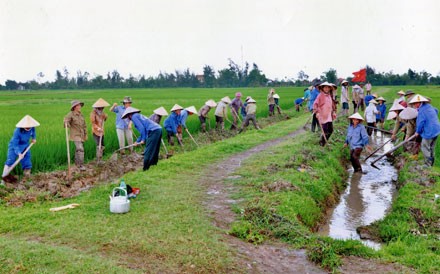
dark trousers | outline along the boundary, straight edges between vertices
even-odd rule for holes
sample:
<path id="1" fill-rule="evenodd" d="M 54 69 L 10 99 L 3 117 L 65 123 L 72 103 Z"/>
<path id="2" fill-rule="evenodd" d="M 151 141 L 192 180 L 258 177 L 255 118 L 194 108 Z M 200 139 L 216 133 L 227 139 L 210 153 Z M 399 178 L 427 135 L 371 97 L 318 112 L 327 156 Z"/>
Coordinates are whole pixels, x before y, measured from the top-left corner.
<path id="1" fill-rule="evenodd" d="M 316 128 L 316 127 L 319 123 L 319 122 L 316 117 L 316 116 L 315 112 L 312 117 L 311 131 L 314 132 L 315 132 Z"/>
<path id="2" fill-rule="evenodd" d="M 151 165 L 156 165 L 158 161 L 158 157 L 160 148 L 162 133 L 162 129 L 157 129 L 148 134 L 150 135 L 148 137 L 146 140 L 146 145 L 144 153 L 144 160 L 143 171 L 148 170 Z"/>
<path id="3" fill-rule="evenodd" d="M 333 132 L 333 123 L 331 122 L 326 122 L 328 123 L 321 124 L 322 128 L 323 132 L 324 130 L 325 139 L 323 135 L 321 135 L 321 137 L 320 142 L 319 142 L 321 146 L 324 146 L 326 144 L 326 140 L 328 141 L 330 137 Z"/>
<path id="4" fill-rule="evenodd" d="M 367 128 L 367 132 L 368 136 L 371 136 L 373 131 L 373 128 L 371 127 L 375 127 L 375 123 L 374 122 L 372 123 L 367 123 L 368 127 Z"/>
<path id="5" fill-rule="evenodd" d="M 361 164 L 359 159 L 362 151 L 362 148 L 358 148 L 354 149 L 351 149 L 350 152 L 350 160 L 354 169 L 354 172 L 361 172 L 362 170 Z"/>

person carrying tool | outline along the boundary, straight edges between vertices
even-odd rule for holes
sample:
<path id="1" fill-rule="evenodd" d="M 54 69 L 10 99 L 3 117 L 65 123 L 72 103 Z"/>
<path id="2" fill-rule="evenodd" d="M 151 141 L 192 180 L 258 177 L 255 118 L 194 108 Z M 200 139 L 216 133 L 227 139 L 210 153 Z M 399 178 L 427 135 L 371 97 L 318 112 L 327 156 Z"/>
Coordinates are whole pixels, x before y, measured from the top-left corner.
<path id="1" fill-rule="evenodd" d="M 440 134 L 440 123 L 438 117 L 438 110 L 430 104 L 428 99 L 418 94 L 413 96 L 413 97 L 409 103 L 413 105 L 418 111 L 418 114 L 416 122 L 416 130 L 415 135 L 422 137 L 421 148 L 425 161 L 426 166 L 433 166 L 435 158 L 435 147 L 438 135 Z"/>
<path id="2" fill-rule="evenodd" d="M 249 121 L 253 121 L 252 122 L 256 130 L 259 130 L 260 128 L 257 123 L 256 118 L 256 108 L 257 110 L 256 102 L 254 99 L 250 98 L 248 99 L 247 100 L 246 113 L 247 113 L 244 121 L 243 122 L 242 126 L 239 131 L 239 133 L 246 129 L 249 124 Z"/>
<path id="3" fill-rule="evenodd" d="M 221 99 L 221 100 L 217 105 L 215 112 L 216 124 L 216 128 L 224 130 L 224 119 L 228 120 L 227 115 L 226 109 L 227 107 L 231 102 L 230 98 L 227 96 L 226 96 Z"/>
<path id="4" fill-rule="evenodd" d="M 202 132 L 206 132 L 206 120 L 209 119 L 209 111 L 212 110 L 210 109 L 215 107 L 218 105 L 211 99 L 207 101 L 206 101 L 204 106 L 199 110 L 199 120 L 201 124 L 201 128 Z"/>
<path id="5" fill-rule="evenodd" d="M 186 121 L 189 115 L 193 115 L 194 114 L 198 115 L 198 113 L 194 106 L 190 106 L 182 110 L 179 117 L 179 123 L 183 129 L 187 130 Z"/>
<path id="6" fill-rule="evenodd" d="M 119 149 L 125 147 L 125 141 L 130 147 L 133 144 L 133 133 L 131 129 L 131 125 L 129 120 L 120 118 L 127 108 L 131 106 L 132 102 L 131 97 L 125 96 L 122 102 L 123 105 L 119 106 L 115 102 L 109 110 L 116 113 L 116 128 L 119 145 Z M 121 150 L 120 153 L 124 155 L 124 150 Z M 132 153 L 133 150 L 132 146 L 129 148 Z"/>
<path id="7" fill-rule="evenodd" d="M 377 108 L 376 110 L 377 101 L 376 101 L 373 99 L 372 98 L 369 102 L 364 114 L 368 127 L 367 132 L 368 136 L 371 136 L 374 128 L 376 124 L 376 115 L 378 112 Z"/>
<path id="8" fill-rule="evenodd" d="M 275 91 L 273 88 L 271 88 L 267 96 L 267 100 L 269 111 L 269 116 L 273 116 L 274 114 L 275 105 L 275 101 L 274 97 Z"/>
<path id="9" fill-rule="evenodd" d="M 17 158 L 21 160 L 20 161 L 22 166 L 23 172 L 25 178 L 29 178 L 31 174 L 32 165 L 31 160 L 31 152 L 23 153 L 29 145 L 29 140 L 32 144 L 36 144 L 36 132 L 35 127 L 40 126 L 39 122 L 34 119 L 30 116 L 26 115 L 16 124 L 16 128 L 10 141 L 8 147 L 8 152 L 7 159 L 5 163 L 2 176 L 2 180 L 9 182 L 14 182 L 17 180 L 10 175 L 9 174 Z"/>
<path id="10" fill-rule="evenodd" d="M 77 100 L 71 101 L 71 110 L 64 118 L 64 127 L 70 128 L 70 134 L 69 139 L 74 142 L 76 148 L 75 151 L 75 164 L 82 172 L 87 169 L 83 166 L 84 162 L 84 143 L 87 139 L 87 127 L 83 116 L 81 112 L 81 109 L 84 103 Z"/>
<path id="11" fill-rule="evenodd" d="M 121 117 L 123 119 L 127 118 L 134 124 L 135 128 L 139 131 L 140 135 L 134 144 L 135 145 L 140 145 L 145 144 L 143 167 L 144 171 L 149 169 L 151 165 L 156 165 L 158 161 L 158 157 L 161 143 L 162 131 L 162 127 L 156 123 L 152 121 L 146 117 L 140 114 L 141 111 L 135 108 L 129 107 L 124 111 Z"/>
<path id="12" fill-rule="evenodd" d="M 376 114 L 376 124 L 377 128 L 384 129 L 384 125 L 386 110 L 386 106 L 385 104 L 386 100 L 382 97 L 380 97 L 375 100 L 379 103 L 378 104 L 376 107 L 379 113 Z"/>
<path id="13" fill-rule="evenodd" d="M 348 117 L 350 120 L 350 124 L 348 128 L 346 137 L 344 145 L 344 148 L 348 146 L 350 147 L 350 160 L 354 170 L 354 172 L 362 172 L 362 167 L 359 160 L 362 150 L 366 145 L 368 150 L 372 149 L 368 146 L 369 138 L 367 132 L 364 126 L 361 124 L 364 119 L 362 117 L 358 112 Z"/>
<path id="14" fill-rule="evenodd" d="M 108 116 L 107 114 L 103 112 L 104 107 L 110 106 L 110 104 L 101 98 L 92 105 L 93 109 L 90 115 L 90 119 L 92 126 L 92 131 L 94 140 L 96 144 L 96 157 L 97 161 L 100 161 L 103 155 L 103 152 L 105 148 L 104 143 L 104 122 L 107 120 Z"/>
<path id="15" fill-rule="evenodd" d="M 163 116 L 168 116 L 168 114 L 164 107 L 159 107 L 153 111 L 153 114 L 148 118 L 159 125 L 162 117 Z"/>
<path id="16" fill-rule="evenodd" d="M 244 107 L 243 103 L 241 99 L 242 95 L 241 92 L 237 92 L 236 94 L 235 92 L 235 97 L 230 104 L 231 112 L 233 120 L 232 121 L 231 130 L 235 130 L 239 128 L 238 127 L 239 115 L 240 109 Z"/>
<path id="17" fill-rule="evenodd" d="M 172 146 L 174 146 L 174 142 L 173 137 L 175 136 L 180 146 L 183 146 L 181 134 L 180 120 L 180 116 L 181 112 L 184 108 L 177 104 L 175 104 L 171 110 L 171 114 L 165 119 L 164 123 L 164 127 L 167 133 L 167 137 L 168 143 Z"/>
<path id="18" fill-rule="evenodd" d="M 335 89 L 335 85 L 327 82 L 325 82 L 319 85 L 320 93 L 316 99 L 313 106 L 313 110 L 320 125 L 322 131 L 321 138 L 319 142 L 320 146 L 325 146 L 333 131 L 333 122 L 336 118 L 336 106 L 333 97 L 332 93 Z"/>

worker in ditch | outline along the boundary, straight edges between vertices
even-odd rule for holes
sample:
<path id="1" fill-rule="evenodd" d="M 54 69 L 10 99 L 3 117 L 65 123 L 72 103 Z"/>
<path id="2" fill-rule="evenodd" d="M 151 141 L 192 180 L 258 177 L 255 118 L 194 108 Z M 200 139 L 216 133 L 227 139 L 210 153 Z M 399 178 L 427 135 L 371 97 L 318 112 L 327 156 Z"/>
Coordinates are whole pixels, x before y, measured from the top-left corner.
<path id="1" fill-rule="evenodd" d="M 168 143 L 172 146 L 174 146 L 174 142 L 173 137 L 175 136 L 180 146 L 183 146 L 181 134 L 180 117 L 181 112 L 184 108 L 177 104 L 175 104 L 171 110 L 171 114 L 165 119 L 164 123 L 164 127 L 167 133 L 167 137 Z"/>
<path id="2" fill-rule="evenodd" d="M 199 111 L 199 119 L 201 124 L 201 128 L 202 132 L 206 132 L 206 120 L 209 119 L 209 111 L 213 108 L 217 106 L 216 102 L 211 99 L 207 101 L 206 101 L 204 105 Z"/>
<path id="3" fill-rule="evenodd" d="M 70 128 L 70 132 L 69 139 L 74 142 L 76 148 L 75 151 L 75 165 L 82 171 L 87 170 L 84 166 L 84 143 L 87 139 L 87 128 L 84 117 L 81 112 L 81 109 L 84 103 L 77 100 L 71 101 L 71 110 L 64 118 L 64 127 Z"/>
<path id="4" fill-rule="evenodd" d="M 90 115 L 90 121 L 91 121 L 93 137 L 96 145 L 96 159 L 98 163 L 102 159 L 104 148 L 105 148 L 104 143 L 104 122 L 107 120 L 108 116 L 104 111 L 104 107 L 110 106 L 110 104 L 104 100 L 105 99 L 100 98 L 92 105 L 93 109 Z"/>
<path id="5" fill-rule="evenodd" d="M 384 129 L 384 124 L 386 112 L 386 106 L 385 104 L 386 100 L 382 97 L 380 97 L 375 100 L 379 103 L 376 106 L 377 109 L 379 113 L 377 114 L 376 115 L 376 127 L 382 129 Z"/>
<path id="6" fill-rule="evenodd" d="M 168 112 L 166 111 L 164 107 L 161 106 L 153 111 L 153 114 L 148 118 L 159 125 L 163 116 L 168 116 Z"/>
<path id="7" fill-rule="evenodd" d="M 110 111 L 116 113 L 116 130 L 120 149 L 124 148 L 127 141 L 128 146 L 131 146 L 133 143 L 133 133 L 131 129 L 131 125 L 127 119 L 122 119 L 121 117 L 125 110 L 129 107 L 131 107 L 132 101 L 131 97 L 125 96 L 122 102 L 121 101 L 122 105 L 119 105 L 115 102 L 110 109 Z M 124 150 L 121 150 L 121 154 L 124 154 Z M 134 148 L 130 147 L 130 152 Z"/>
<path id="8" fill-rule="evenodd" d="M 228 105 L 230 105 L 232 101 L 231 100 L 228 96 L 224 96 L 217 105 L 215 112 L 216 124 L 216 128 L 219 129 L 224 130 L 224 120 L 229 120 L 227 117 L 227 113 L 226 108 L 227 110 Z"/>
<path id="9" fill-rule="evenodd" d="M 353 166 L 354 172 L 362 172 L 362 167 L 359 160 L 362 150 L 366 145 L 368 150 L 372 149 L 368 146 L 369 138 L 366 130 L 362 123 L 364 119 L 362 117 L 358 112 L 348 117 L 350 120 L 350 124 L 347 131 L 346 139 L 344 144 L 344 148 L 348 146 L 350 147 L 350 160 Z"/>
<path id="10" fill-rule="evenodd" d="M 140 145 L 145 144 L 143 167 L 144 171 L 148 170 L 152 165 L 157 165 L 160 147 L 162 135 L 162 127 L 156 123 L 144 116 L 140 114 L 141 111 L 135 108 L 129 107 L 125 111 L 121 117 L 123 119 L 127 118 L 131 121 L 140 134 L 134 145 Z"/>
<path id="11" fill-rule="evenodd" d="M 29 178 L 31 174 L 32 163 L 31 162 L 31 153 L 29 149 L 25 154 L 26 149 L 29 147 L 29 143 L 34 144 L 36 143 L 36 132 L 35 127 L 40 126 L 39 122 L 34 119 L 30 116 L 26 115 L 16 124 L 16 128 L 11 139 L 9 143 L 7 159 L 5 163 L 3 172 L 2 176 L 2 180 L 6 182 L 16 182 L 16 179 L 10 173 L 17 158 L 19 159 L 23 170 L 24 177 Z"/>
<path id="12" fill-rule="evenodd" d="M 232 121 L 231 130 L 236 130 L 238 129 L 238 125 L 240 109 L 244 107 L 242 100 L 241 101 L 242 94 L 241 92 L 237 92 L 236 94 L 235 92 L 235 97 L 230 104 L 230 107 L 233 120 Z"/>
<path id="13" fill-rule="evenodd" d="M 249 124 L 249 121 L 253 121 L 252 122 L 256 130 L 259 130 L 260 128 L 257 123 L 256 118 L 256 108 L 257 110 L 256 102 L 254 99 L 250 98 L 248 100 L 247 98 L 246 115 L 245 120 L 244 120 L 241 128 L 239 131 L 239 133 L 246 129 Z"/>

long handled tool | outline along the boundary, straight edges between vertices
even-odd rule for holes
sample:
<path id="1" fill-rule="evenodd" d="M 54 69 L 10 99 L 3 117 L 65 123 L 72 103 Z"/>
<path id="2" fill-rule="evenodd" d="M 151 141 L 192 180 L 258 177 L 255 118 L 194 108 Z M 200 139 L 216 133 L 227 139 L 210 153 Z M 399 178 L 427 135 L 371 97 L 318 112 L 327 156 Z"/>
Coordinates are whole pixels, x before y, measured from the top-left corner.
<path id="1" fill-rule="evenodd" d="M 303 127 L 303 129 L 306 129 L 307 124 L 309 123 L 312 118 L 314 114 L 313 112 L 306 121 L 306 122 Z"/>
<path id="2" fill-rule="evenodd" d="M 67 175 L 67 179 L 70 180 L 71 178 L 71 167 L 70 152 L 69 137 L 67 123 L 65 123 L 66 142 L 67 150 L 68 169 Z"/>
<path id="3" fill-rule="evenodd" d="M 99 156 L 97 160 L 99 162 L 101 159 L 103 155 L 102 146 L 103 148 L 102 143 L 102 139 L 104 135 L 104 121 L 102 121 L 102 134 L 99 138 L 99 149 L 98 156 Z"/>
<path id="4" fill-rule="evenodd" d="M 375 127 L 369 126 L 367 125 L 364 127 L 368 128 L 372 128 L 372 129 L 380 131 L 388 134 L 393 134 L 391 133 L 393 132 L 389 131 Z"/>
<path id="5" fill-rule="evenodd" d="M 198 147 L 200 146 L 198 144 L 190 133 L 186 127 L 185 129 L 186 131 L 192 140 L 196 145 Z"/>
<path id="6" fill-rule="evenodd" d="M 368 160 L 368 159 L 376 153 L 387 144 L 391 141 L 392 141 L 391 137 L 389 140 L 384 143 L 376 149 L 369 155 L 366 157 L 364 161 Z M 396 134 L 396 137 L 400 135 L 403 132 L 400 132 Z"/>
<path id="7" fill-rule="evenodd" d="M 392 149 L 388 151 L 374 160 L 371 164 L 371 166 L 375 168 L 381 170 L 375 164 L 375 163 L 388 154 L 392 153 L 393 152 L 405 144 L 412 140 L 416 138 L 417 134 L 415 134 L 411 136 L 411 137 L 404 141 L 399 144 Z"/>
<path id="8" fill-rule="evenodd" d="M 161 141 L 161 142 L 165 151 L 166 155 L 166 157 L 167 159 L 173 155 L 171 154 L 169 154 L 168 150 L 162 138 Z"/>
<path id="9" fill-rule="evenodd" d="M 10 173 L 15 167 L 23 158 L 21 158 L 19 157 L 9 168 L 6 172 L 4 176 L 1 178 L 6 182 L 16 182 L 17 180 L 16 178 L 11 175 L 9 175 Z M 23 156 L 29 151 L 33 144 L 32 142 L 22 153 Z"/>
<path id="10" fill-rule="evenodd" d="M 321 129 L 322 134 L 324 138 L 325 142 L 324 146 L 326 146 L 326 145 L 328 142 L 327 138 L 323 129 L 322 124 L 318 121 L 319 124 Z"/>
<path id="11" fill-rule="evenodd" d="M 140 144 L 131 144 L 133 145 L 129 145 L 121 148 L 113 152 L 111 156 L 110 155 L 110 159 L 113 161 L 116 161 L 117 159 L 117 153 L 121 151 L 122 150 L 128 149 L 129 148 L 134 147 Z"/>
<path id="12" fill-rule="evenodd" d="M 240 122 L 241 124 L 242 122 L 242 121 L 239 115 L 235 109 L 233 108 L 231 108 L 234 113 Z"/>

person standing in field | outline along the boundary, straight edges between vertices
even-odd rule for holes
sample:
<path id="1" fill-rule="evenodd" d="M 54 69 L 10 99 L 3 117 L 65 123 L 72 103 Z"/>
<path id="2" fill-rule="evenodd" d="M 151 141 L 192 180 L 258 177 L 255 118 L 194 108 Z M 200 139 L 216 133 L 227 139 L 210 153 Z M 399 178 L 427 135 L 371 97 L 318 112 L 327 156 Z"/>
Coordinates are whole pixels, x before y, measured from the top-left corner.
<path id="1" fill-rule="evenodd" d="M 377 94 L 368 94 L 370 95 L 366 95 L 364 99 L 365 103 L 365 104 L 368 108 L 370 100 L 375 99 L 377 98 Z"/>
<path id="2" fill-rule="evenodd" d="M 295 99 L 294 103 L 295 105 L 295 109 L 298 113 L 299 112 L 301 107 L 302 107 L 303 102 L 305 101 L 304 97 L 299 98 Z"/>
<path id="3" fill-rule="evenodd" d="M 356 84 L 352 88 L 352 100 L 354 111 L 353 109 L 353 114 L 357 112 L 358 111 L 360 99 L 359 94 L 359 90 L 360 86 Z"/>
<path id="4" fill-rule="evenodd" d="M 189 115 L 193 115 L 194 114 L 198 115 L 198 113 L 194 106 L 190 106 L 182 110 L 180 114 L 179 121 L 180 126 L 187 131 L 188 131 L 186 124 L 186 121 Z"/>
<path id="5" fill-rule="evenodd" d="M 116 128 L 119 145 L 119 148 L 121 149 L 125 146 L 126 140 L 129 147 L 133 144 L 133 133 L 131 129 L 131 125 L 129 119 L 122 119 L 121 117 L 124 112 L 127 108 L 131 106 L 132 102 L 131 97 L 125 96 L 122 102 L 123 105 L 119 106 L 115 102 L 109 111 L 116 113 Z M 134 151 L 132 147 L 130 147 L 130 151 Z M 121 150 L 121 154 L 124 154 L 124 150 Z"/>
<path id="6" fill-rule="evenodd" d="M 23 170 L 24 177 L 29 178 L 31 174 L 32 165 L 31 160 L 31 154 L 30 149 L 26 154 L 22 154 L 30 144 L 29 143 L 36 144 L 36 132 L 35 127 L 40 126 L 39 122 L 34 119 L 29 115 L 25 115 L 16 125 L 16 128 L 11 139 L 9 143 L 8 150 L 7 159 L 4 166 L 2 177 L 3 180 L 7 182 L 14 182 L 17 180 L 9 175 L 10 170 L 17 158 L 19 159 Z"/>
<path id="7" fill-rule="evenodd" d="M 97 100 L 93 106 L 92 104 L 93 109 L 90 115 L 90 121 L 91 121 L 93 137 L 96 144 L 96 157 L 97 161 L 100 161 L 103 155 L 103 152 L 105 148 L 104 143 L 104 123 L 108 117 L 103 111 L 105 106 L 106 107 L 111 105 L 101 98 Z"/>
<path id="8" fill-rule="evenodd" d="M 275 103 L 275 105 L 277 109 L 278 114 L 281 115 L 281 107 L 279 106 L 279 102 L 280 96 L 278 94 L 274 94 L 273 96 Z"/>
<path id="9" fill-rule="evenodd" d="M 313 132 L 315 132 L 316 128 L 316 126 L 319 123 L 316 117 L 316 113 L 313 112 L 313 105 L 315 101 L 319 94 L 319 90 L 318 88 L 320 83 L 318 82 L 316 82 L 313 89 L 312 88 L 309 104 L 310 108 L 309 108 L 313 113 L 312 119 L 311 130 Z"/>
<path id="10" fill-rule="evenodd" d="M 232 117 L 233 118 L 231 128 L 229 129 L 234 130 L 238 129 L 239 114 L 240 110 L 240 109 L 244 107 L 243 103 L 241 99 L 242 95 L 241 92 L 237 92 L 235 95 L 235 97 L 232 101 L 230 105 Z"/>
<path id="11" fill-rule="evenodd" d="M 153 113 L 149 118 L 149 119 L 158 124 L 160 124 L 162 116 L 168 116 L 168 114 L 164 107 L 159 107 L 153 111 Z"/>
<path id="12" fill-rule="evenodd" d="M 382 130 L 384 128 L 384 124 L 386 111 L 386 106 L 385 104 L 386 100 L 382 97 L 380 97 L 375 100 L 378 101 L 378 105 L 376 106 L 379 113 L 376 114 L 376 124 L 379 129 L 379 126 Z"/>
<path id="13" fill-rule="evenodd" d="M 269 91 L 267 98 L 267 100 L 269 111 L 269 116 L 273 116 L 274 115 L 275 101 L 274 97 L 275 91 L 272 87 Z"/>
<path id="14" fill-rule="evenodd" d="M 144 156 L 143 167 L 143 171 L 148 170 L 152 165 L 156 165 L 158 161 L 159 152 L 160 148 L 162 133 L 162 127 L 158 124 L 152 121 L 146 117 L 140 114 L 140 110 L 130 107 L 128 107 L 122 115 L 123 119 L 127 118 L 134 124 L 135 128 L 139 131 L 140 135 L 136 141 L 134 145 L 140 145 L 145 144 Z"/>
<path id="15" fill-rule="evenodd" d="M 426 166 L 433 166 L 435 159 L 435 147 L 438 136 L 440 133 L 440 124 L 438 116 L 438 110 L 430 104 L 428 99 L 420 95 L 414 95 L 412 99 L 409 103 L 411 104 L 418 110 L 418 114 L 416 122 L 416 130 L 415 134 L 422 137 L 421 145 L 421 149 L 424 156 Z"/>
<path id="16" fill-rule="evenodd" d="M 228 120 L 227 119 L 227 114 L 226 110 L 227 106 L 231 103 L 230 97 L 226 96 L 221 99 L 221 100 L 217 105 L 215 112 L 216 124 L 216 128 L 219 129 L 224 130 L 224 119 Z"/>
<path id="17" fill-rule="evenodd" d="M 215 107 L 218 105 L 211 99 L 207 101 L 206 101 L 204 106 L 199 110 L 199 120 L 201 124 L 201 128 L 202 132 L 206 132 L 206 120 L 209 119 L 209 111 L 212 110 L 210 109 Z"/>
<path id="18" fill-rule="evenodd" d="M 366 95 L 371 95 L 372 87 L 371 82 L 370 84 L 369 80 L 365 86 L 366 90 Z"/>
<path id="19" fill-rule="evenodd" d="M 247 101 L 252 97 L 248 96 L 247 96 L 244 103 L 243 102 L 243 107 L 241 109 L 241 115 L 244 120 L 246 116 L 246 111 Z"/>
<path id="20" fill-rule="evenodd" d="M 175 136 L 177 139 L 179 146 L 183 146 L 181 134 L 180 120 L 180 116 L 181 112 L 184 108 L 177 104 L 175 104 L 171 110 L 171 114 L 165 119 L 164 123 L 164 127 L 167 133 L 167 137 L 168 143 L 172 146 L 174 146 L 174 142 L 173 137 Z"/>
<path id="21" fill-rule="evenodd" d="M 249 121 L 253 121 L 252 122 L 256 130 L 259 130 L 260 128 L 257 123 L 256 118 L 256 108 L 257 110 L 256 102 L 254 99 L 250 98 L 248 99 L 247 100 L 246 113 L 247 113 L 244 121 L 243 122 L 242 126 L 239 131 L 239 133 L 246 129 L 249 124 Z"/>
<path id="22" fill-rule="evenodd" d="M 64 118 L 64 127 L 70 128 L 70 141 L 73 141 L 76 147 L 75 152 L 75 164 L 82 172 L 87 169 L 83 166 L 84 162 L 84 143 L 87 139 L 87 127 L 83 116 L 81 112 L 81 109 L 84 103 L 77 100 L 71 101 L 71 111 Z"/>
<path id="23" fill-rule="evenodd" d="M 361 124 L 364 119 L 362 117 L 358 112 L 348 117 L 350 120 L 350 125 L 348 128 L 346 138 L 344 145 L 344 148 L 348 146 L 350 147 L 350 160 L 354 169 L 354 172 L 362 172 L 362 167 L 359 160 L 362 150 L 366 145 L 368 150 L 372 149 L 368 146 L 369 140 L 365 127 Z"/>
<path id="24" fill-rule="evenodd" d="M 349 85 L 348 81 L 344 80 L 341 83 L 341 95 L 342 111 L 342 115 L 348 115 L 349 109 L 349 90 Z"/>
<path id="25" fill-rule="evenodd" d="M 336 119 L 336 106 L 333 97 L 332 93 L 334 90 L 334 85 L 327 82 L 325 82 L 319 85 L 320 93 L 314 102 L 313 109 L 317 119 L 322 129 L 323 133 L 319 142 L 320 146 L 325 146 L 333 132 L 333 120 Z"/>
<path id="26" fill-rule="evenodd" d="M 371 136 L 374 128 L 376 124 L 376 114 L 379 113 L 377 109 L 376 110 L 376 106 L 378 103 L 374 99 L 370 99 L 369 102 L 364 114 L 368 126 L 367 131 L 368 136 Z"/>

